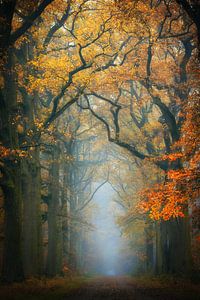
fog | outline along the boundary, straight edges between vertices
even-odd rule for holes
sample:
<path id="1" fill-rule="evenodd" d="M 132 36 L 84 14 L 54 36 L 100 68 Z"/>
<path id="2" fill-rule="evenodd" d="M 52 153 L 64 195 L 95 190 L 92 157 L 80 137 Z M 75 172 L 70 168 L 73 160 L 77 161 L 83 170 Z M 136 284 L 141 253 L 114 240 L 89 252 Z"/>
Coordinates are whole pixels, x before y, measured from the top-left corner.
<path id="1" fill-rule="evenodd" d="M 120 205 L 113 201 L 115 196 L 116 198 L 116 193 L 108 183 L 105 183 L 97 192 L 94 197 L 95 211 L 92 218 L 92 222 L 96 228 L 92 234 L 93 263 L 92 270 L 94 273 L 111 276 L 123 274 L 127 272 L 130 267 L 130 262 L 126 253 L 127 242 L 121 235 L 120 229 L 116 222 L 116 218 L 121 211 Z M 93 185 L 97 187 L 97 184 Z"/>

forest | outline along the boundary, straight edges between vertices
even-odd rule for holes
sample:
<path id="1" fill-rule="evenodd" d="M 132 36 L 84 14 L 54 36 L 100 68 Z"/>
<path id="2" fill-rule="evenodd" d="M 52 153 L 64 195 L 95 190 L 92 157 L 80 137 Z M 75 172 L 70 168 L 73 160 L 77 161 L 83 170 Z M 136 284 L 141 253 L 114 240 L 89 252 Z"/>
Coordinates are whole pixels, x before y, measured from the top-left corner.
<path id="1" fill-rule="evenodd" d="M 200 0 L 0 0 L 0 220 L 0 299 L 96 299 L 200 299 L 200 133 Z"/>

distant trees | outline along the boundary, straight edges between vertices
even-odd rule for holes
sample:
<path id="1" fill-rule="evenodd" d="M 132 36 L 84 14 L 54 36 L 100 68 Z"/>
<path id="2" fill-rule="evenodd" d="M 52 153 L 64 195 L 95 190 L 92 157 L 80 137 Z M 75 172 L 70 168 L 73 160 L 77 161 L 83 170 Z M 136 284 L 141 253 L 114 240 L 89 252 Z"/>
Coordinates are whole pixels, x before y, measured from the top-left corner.
<path id="1" fill-rule="evenodd" d="M 1 184 L 5 199 L 5 230 L 3 278 L 7 281 L 12 281 L 23 279 L 22 260 L 25 270 L 25 276 L 33 276 L 39 273 L 41 257 L 40 249 L 41 245 L 41 238 L 40 233 L 41 229 L 40 208 L 41 197 L 40 192 L 40 153 L 41 133 L 50 126 L 50 124 L 76 101 L 82 91 L 82 85 L 87 82 L 88 74 L 77 79 L 77 90 L 74 86 L 74 77 L 91 67 L 91 72 L 100 67 L 98 60 L 107 53 L 100 51 L 90 57 L 90 50 L 86 58 L 84 53 L 91 45 L 97 46 L 98 41 L 106 34 L 105 44 L 108 40 L 108 29 L 106 25 L 112 17 L 107 11 L 104 16 L 99 14 L 99 25 L 96 21 L 96 32 L 94 32 L 94 21 L 90 28 L 93 34 L 89 41 L 83 26 L 84 14 L 90 11 L 89 1 L 80 1 L 80 3 L 72 1 L 43 1 L 28 5 L 23 1 L 1 1 L 1 47 L 0 51 L 3 57 L 1 63 L 2 68 L 1 111 L 1 167 L 2 177 Z M 61 103 L 63 96 L 68 91 L 68 103 Z M 69 41 L 59 43 L 59 36 L 63 38 L 63 33 Z M 56 80 L 49 74 L 56 68 L 57 72 Z M 60 69 L 57 63 L 57 52 L 59 51 Z M 109 68 L 109 55 L 105 67 Z M 81 25 L 75 24 L 78 19 Z M 43 69 L 39 69 L 38 61 Z M 64 27 L 68 21 L 68 28 Z M 83 15 L 79 19 L 79 14 Z M 48 99 L 43 101 L 44 97 Z"/>
<path id="2" fill-rule="evenodd" d="M 141 178 L 145 178 L 145 170 L 149 170 L 149 165 L 153 165 L 153 174 L 148 179 L 147 189 L 143 193 L 143 200 L 137 208 L 148 213 L 150 219 L 147 231 L 152 232 L 156 226 L 157 237 L 156 246 L 158 272 L 176 272 L 188 270 L 191 264 L 188 218 L 182 219 L 183 213 L 188 216 L 188 202 L 192 217 L 197 210 L 196 200 L 197 192 L 193 190 L 198 177 L 198 113 L 198 74 L 195 68 L 197 48 L 195 39 L 199 34 L 199 4 L 185 1 L 108 1 L 72 0 L 36 1 L 29 3 L 20 1 L 1 1 L 0 8 L 1 24 L 0 29 L 1 76 L 0 109 L 0 168 L 1 172 L 0 183 L 3 192 L 5 217 L 4 252 L 2 278 L 9 282 L 44 273 L 51 277 L 61 272 L 63 261 L 67 262 L 73 270 L 83 268 L 82 242 L 84 238 L 84 231 L 75 231 L 78 225 L 90 226 L 85 219 L 84 209 L 89 205 L 93 198 L 91 187 L 94 166 L 99 164 L 98 158 L 90 156 L 90 145 L 93 134 L 97 136 L 101 134 L 101 122 L 106 130 L 109 141 L 128 151 L 135 160 L 135 169 L 140 169 L 142 160 L 144 169 Z M 174 249 L 179 253 L 178 259 L 174 261 Z M 127 207 L 128 215 L 135 214 Z M 132 184 L 128 181 L 127 188 Z M 193 200 L 187 201 L 190 196 Z"/>
<path id="3" fill-rule="evenodd" d="M 185 136 L 187 130 L 183 124 L 186 118 L 185 109 L 193 96 L 198 102 L 197 88 L 194 82 L 197 74 L 191 72 L 195 58 L 191 55 L 197 50 L 194 44 L 195 32 L 190 19 L 183 22 L 182 15 L 174 4 L 165 2 L 156 4 L 152 2 L 149 8 L 150 12 L 148 17 L 139 15 L 144 25 L 146 39 L 137 43 L 137 47 L 130 49 L 128 61 L 132 58 L 132 64 L 135 60 L 136 70 L 132 80 L 126 72 L 126 78 L 122 78 L 111 98 L 109 92 L 100 93 L 96 92 L 85 93 L 85 107 L 104 125 L 107 132 L 108 140 L 126 149 L 134 156 L 142 160 L 148 160 L 164 171 L 163 178 L 163 183 L 158 182 L 154 187 L 150 187 L 143 195 L 144 200 L 141 205 L 145 211 L 150 211 L 150 217 L 155 220 L 170 220 L 166 222 L 161 222 L 158 246 L 157 253 L 162 257 L 158 264 L 157 272 L 168 272 L 172 273 L 189 272 L 191 265 L 191 258 L 189 232 L 189 224 L 187 219 L 188 211 L 188 202 L 192 203 L 191 198 L 195 200 L 198 195 L 190 185 L 189 172 L 193 174 L 194 182 L 197 182 L 198 172 L 190 171 L 185 161 L 185 156 L 180 149 L 186 147 L 181 142 L 181 135 Z M 141 13 L 142 9 L 147 9 L 148 4 L 129 1 L 123 2 L 117 0 L 117 5 L 126 18 L 121 29 L 132 30 L 132 17 L 137 16 L 137 12 Z M 103 101 L 110 104 L 107 115 L 97 107 L 97 100 Z M 137 135 L 131 138 L 124 130 L 124 123 L 129 128 Z M 173 179 L 183 178 L 188 180 L 182 184 Z M 198 150 L 196 150 L 196 137 L 193 147 L 194 154 L 198 156 Z M 173 253 L 176 249 L 179 254 L 175 262 Z M 157 20 L 153 17 L 156 12 L 161 18 Z M 178 218 L 179 225 L 171 218 Z M 131 100 L 127 106 L 127 98 Z M 122 66 L 126 69 L 126 63 Z M 127 22 L 131 23 L 128 28 Z M 141 135 L 140 141 L 137 136 Z M 126 114 L 122 114 L 123 109 Z"/>

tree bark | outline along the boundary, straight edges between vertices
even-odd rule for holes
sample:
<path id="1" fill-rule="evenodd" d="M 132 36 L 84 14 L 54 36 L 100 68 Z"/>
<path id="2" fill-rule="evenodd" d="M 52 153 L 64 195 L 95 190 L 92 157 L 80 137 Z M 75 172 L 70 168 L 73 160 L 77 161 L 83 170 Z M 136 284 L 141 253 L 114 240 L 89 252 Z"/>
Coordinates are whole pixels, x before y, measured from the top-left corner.
<path id="1" fill-rule="evenodd" d="M 41 214 L 40 210 L 41 196 L 40 168 L 35 161 L 32 162 L 28 160 L 23 161 L 22 182 L 23 208 L 23 258 L 24 272 L 26 277 L 32 277 L 41 274 L 42 247 L 41 244 Z M 39 151 L 34 150 L 35 158 L 39 158 Z"/>
<path id="2" fill-rule="evenodd" d="M 21 190 L 21 179 L 20 174 L 21 162 L 19 158 L 11 157 L 4 158 L 4 165 L 2 169 L 3 177 L 1 184 L 4 193 L 5 205 L 5 239 L 3 261 L 3 267 L 2 276 L 4 281 L 9 282 L 22 280 L 24 278 L 22 265 L 21 250 L 21 207 L 22 203 Z M 16 89 L 16 81 L 14 69 L 14 57 L 12 47 L 7 52 L 4 76 L 4 87 L 1 93 L 1 132 L 0 137 L 3 146 L 11 150 L 17 149 L 19 145 L 18 136 L 15 119 L 18 113 Z"/>
<path id="3" fill-rule="evenodd" d="M 59 166 L 58 158 L 59 160 L 59 154 L 58 150 L 55 146 L 52 157 L 53 159 L 52 166 L 50 176 L 51 183 L 50 192 L 50 197 L 48 207 L 48 246 L 47 269 L 47 276 L 52 277 L 57 275 L 61 273 L 62 266 L 62 262 L 61 258 L 62 254 L 62 244 L 61 246 L 62 236 L 61 228 L 62 224 L 61 219 L 58 215 L 59 213 Z"/>

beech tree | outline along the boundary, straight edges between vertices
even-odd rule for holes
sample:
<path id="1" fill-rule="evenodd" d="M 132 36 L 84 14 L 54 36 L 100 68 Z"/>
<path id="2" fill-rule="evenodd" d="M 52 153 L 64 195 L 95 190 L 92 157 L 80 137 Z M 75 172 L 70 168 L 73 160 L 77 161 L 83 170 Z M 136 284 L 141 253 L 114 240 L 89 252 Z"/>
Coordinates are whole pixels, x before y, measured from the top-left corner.
<path id="1" fill-rule="evenodd" d="M 18 7 L 16 1 L 2 1 L 0 5 L 1 23 L 1 43 L 0 50 L 2 59 L 1 60 L 2 79 L 1 100 L 1 149 L 2 159 L 1 170 L 3 177 L 1 184 L 4 193 L 5 201 L 5 243 L 3 273 L 3 278 L 7 281 L 22 280 L 23 276 L 21 250 L 21 220 L 22 216 L 21 212 L 22 198 L 21 175 L 20 166 L 24 156 L 19 147 L 20 143 L 20 134 L 21 128 L 16 116 L 20 115 L 20 108 L 17 99 L 17 76 L 15 70 L 15 62 L 14 45 L 27 31 L 33 24 L 33 23 L 42 13 L 45 9 L 52 1 L 44 1 L 41 3 L 35 3 L 35 6 L 24 6 L 22 2 L 18 3 L 22 10 L 29 17 L 22 22 L 16 30 L 12 30 L 12 24 L 15 13 Z"/>
<path id="2" fill-rule="evenodd" d="M 182 170 L 181 154 L 173 152 L 174 146 L 178 147 L 177 143 L 180 139 L 181 128 L 184 120 L 184 103 L 187 103 L 190 91 L 189 87 L 194 77 L 187 73 L 188 63 L 192 64 L 191 54 L 195 47 L 192 43 L 193 30 L 192 23 L 186 21 L 183 27 L 179 22 L 181 18 L 181 14 L 175 16 L 169 13 L 173 10 L 176 13 L 174 4 L 153 5 L 151 2 L 152 14 L 152 18 L 155 12 L 159 13 L 163 16 L 160 23 L 155 24 L 154 19 L 146 18 L 148 35 L 146 45 L 139 46 L 146 54 L 145 64 L 141 65 L 141 61 L 137 62 L 138 66 L 136 75 L 133 81 L 126 75 L 127 82 L 121 83 L 118 86 L 119 95 L 112 98 L 106 97 L 106 93 L 100 95 L 96 92 L 85 93 L 85 109 L 89 109 L 95 118 L 101 121 L 107 130 L 108 140 L 126 149 L 136 157 L 143 160 L 148 159 L 154 161 L 155 164 L 165 172 L 165 179 L 163 182 L 163 190 L 161 184 L 155 186 L 155 189 L 149 188 L 145 194 L 149 202 L 145 200 L 141 203 L 145 212 L 150 208 L 150 218 L 158 220 L 162 218 L 169 221 L 165 223 L 161 223 L 161 236 L 169 236 L 169 240 L 161 242 L 166 249 L 159 268 L 160 270 L 168 272 L 188 271 L 191 264 L 190 251 L 189 230 L 187 218 L 188 210 L 187 204 L 188 198 L 180 187 L 171 181 L 171 174 L 181 174 Z M 144 149 L 144 144 L 140 146 L 137 140 L 128 142 L 123 139 L 123 121 L 120 120 L 121 112 L 124 109 L 126 101 L 120 99 L 127 96 L 134 97 L 138 102 L 142 99 L 136 110 L 132 99 L 130 105 L 130 112 L 131 122 L 143 133 L 146 140 L 146 149 Z M 163 137 L 163 142 L 157 150 L 155 145 L 145 129 L 145 125 L 149 122 L 149 116 L 152 112 L 156 116 L 159 123 L 161 123 L 160 132 Z M 118 2 L 119 8 L 129 21 L 130 16 L 134 16 L 137 5 L 128 0 L 126 3 Z M 101 114 L 99 109 L 94 110 L 93 106 L 97 107 L 95 98 L 110 104 L 110 117 Z M 169 85 L 163 77 L 164 72 L 160 73 L 156 68 L 160 62 L 161 55 L 164 55 L 166 64 L 162 67 L 167 68 Z M 182 47 L 179 48 L 180 53 L 184 50 L 180 64 L 176 59 L 176 55 L 174 51 L 178 51 L 176 39 L 173 46 L 173 39 L 181 37 Z M 172 253 L 174 249 L 180 248 L 179 261 L 174 262 Z M 170 68 L 174 63 L 179 70 L 179 74 L 175 72 L 169 80 Z M 173 221 L 168 220 L 173 217 L 175 218 L 180 217 L 178 222 L 182 225 L 181 233 Z M 163 52 L 161 39 L 170 39 L 170 43 Z M 177 32 L 173 24 L 178 19 L 176 26 L 184 32 Z M 179 236 L 180 239 L 174 239 L 173 235 Z M 131 89 L 126 87 L 131 81 Z M 138 52 L 135 56 L 138 60 Z M 156 114 L 155 108 L 159 109 Z M 171 101 L 170 105 L 165 103 Z M 134 87 L 134 80 L 137 84 Z M 188 86 L 184 86 L 187 82 Z M 183 252 L 183 244 L 185 248 Z M 163 151 L 165 155 L 162 156 Z"/>
<path id="3" fill-rule="evenodd" d="M 199 17 L 199 6 L 197 1 L 111 1 L 71 0 L 36 1 L 28 3 L 22 0 L 16 1 L 6 0 L 0 2 L 0 52 L 1 56 L 0 133 L 0 184 L 2 189 L 5 215 L 4 250 L 2 278 L 8 282 L 18 281 L 30 277 L 45 274 L 52 277 L 62 273 L 63 264 L 69 265 L 73 270 L 84 269 L 83 251 L 82 247 L 85 233 L 80 226 L 90 227 L 89 217 L 85 212 L 92 202 L 95 193 L 92 189 L 92 183 L 96 180 L 95 173 L 96 167 L 105 163 L 92 149 L 91 142 L 107 134 L 108 141 L 115 145 L 134 161 L 133 175 L 138 172 L 140 179 L 134 190 L 128 176 L 124 174 L 121 184 L 114 179 L 112 185 L 122 197 L 119 204 L 125 207 L 126 212 L 119 222 L 122 227 L 128 222 L 131 227 L 136 218 L 141 220 L 144 240 L 141 248 L 151 260 L 153 250 L 148 247 L 147 236 L 153 232 L 155 238 L 151 238 L 151 246 L 156 242 L 156 271 L 173 273 L 188 272 L 191 267 L 191 250 L 189 220 L 198 211 L 196 184 L 199 174 L 197 161 L 199 157 L 198 140 L 199 77 L 197 67 L 198 63 Z M 192 240 L 198 240 L 198 234 L 192 231 Z M 105 177 L 97 190 L 109 180 Z M 142 182 L 148 179 L 148 184 L 144 187 Z M 178 253 L 178 259 L 174 257 L 175 248 Z M 135 194 L 131 200 L 131 193 Z"/>

